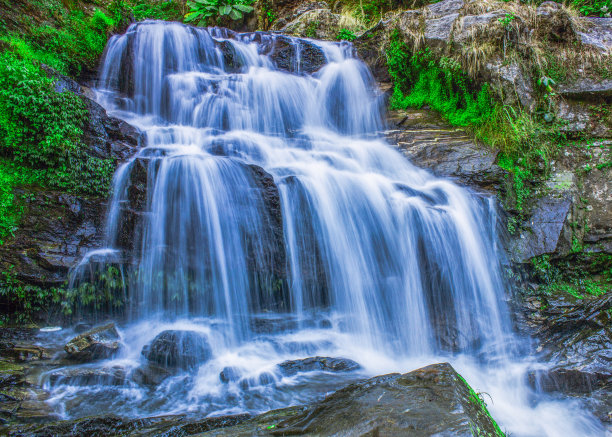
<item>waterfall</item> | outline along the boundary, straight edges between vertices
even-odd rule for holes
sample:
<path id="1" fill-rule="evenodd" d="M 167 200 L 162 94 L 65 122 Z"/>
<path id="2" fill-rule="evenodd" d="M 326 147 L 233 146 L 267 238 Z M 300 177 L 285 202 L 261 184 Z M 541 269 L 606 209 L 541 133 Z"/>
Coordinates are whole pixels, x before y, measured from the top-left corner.
<path id="1" fill-rule="evenodd" d="M 130 323 L 124 328 L 125 351 L 113 363 L 134 369 L 144 365 L 140 350 L 164 329 L 194 330 L 208 337 L 213 357 L 196 370 L 169 377 L 158 389 L 145 389 L 131 382 L 122 387 L 88 387 L 95 398 L 81 414 L 119 407 L 127 415 L 194 412 L 213 414 L 261 411 L 309 401 L 361 375 L 410 370 L 434 359 L 451 360 L 470 376 L 488 374 L 489 381 L 506 380 L 510 373 L 502 364 L 511 361 L 515 342 L 505 302 L 505 286 L 501 272 L 495 202 L 416 167 L 384 140 L 383 98 L 367 67 L 358 60 L 350 43 L 321 42 L 259 32 L 240 34 L 220 28 L 195 28 L 176 23 L 149 21 L 131 25 L 125 34 L 112 37 L 105 52 L 97 88 L 98 100 L 108 111 L 142 129 L 144 146 L 116 172 L 108 217 L 106 246 L 82 261 L 74 276 L 76 283 L 89 260 L 109 254 L 109 262 L 123 262 Z M 357 360 L 364 370 L 352 375 L 282 377 L 277 366 L 280 361 L 316 355 L 343 356 Z M 54 391 L 54 400 L 64 407 L 75 401 L 73 388 L 63 385 Z M 512 403 L 530 412 L 525 387 Z M 238 382 L 219 381 L 220 371 L 240 375 Z M 503 387 L 524 387 L 516 378 Z"/>
<path id="2" fill-rule="evenodd" d="M 324 43 L 258 33 L 240 34 L 218 29 L 197 29 L 174 23 L 146 22 L 132 25 L 124 35 L 113 37 L 106 50 L 99 86 L 105 106 L 116 109 L 145 132 L 147 146 L 118 172 L 109 220 L 108 247 L 117 249 L 124 205 L 130 203 L 128 190 L 144 160 L 146 168 L 146 199 L 132 235 L 140 238 L 131 253 L 137 273 L 129 287 L 134 319 L 156 317 L 166 319 L 200 316 L 218 318 L 229 326 L 228 342 L 241 342 L 251 337 L 249 316 L 261 311 L 283 310 L 302 320 L 319 311 L 330 311 L 342 317 L 345 331 L 356 334 L 369 347 L 394 350 L 404 355 L 422 355 L 448 348 L 455 350 L 475 349 L 498 342 L 509 330 L 496 244 L 493 203 L 414 167 L 383 140 L 382 99 L 366 66 L 356 58 L 349 43 Z M 279 209 L 270 210 L 270 191 L 278 197 Z M 266 190 L 260 189 L 262 173 L 272 177 Z"/>

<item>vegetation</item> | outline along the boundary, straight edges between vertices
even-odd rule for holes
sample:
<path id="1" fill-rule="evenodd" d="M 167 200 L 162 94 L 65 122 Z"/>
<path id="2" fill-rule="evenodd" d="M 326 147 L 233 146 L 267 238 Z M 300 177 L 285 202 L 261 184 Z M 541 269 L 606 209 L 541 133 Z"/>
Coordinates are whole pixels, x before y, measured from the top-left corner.
<path id="1" fill-rule="evenodd" d="M 111 315 L 121 315 L 125 307 L 126 298 L 124 277 L 120 269 L 110 265 L 104 270 L 95 272 L 85 281 L 80 282 L 74 289 L 67 286 L 45 288 L 34 285 L 22 283 L 16 276 L 12 266 L 6 271 L 0 273 L 0 326 L 12 323 L 25 324 L 35 322 L 41 318 L 49 320 L 58 316 L 68 318 L 79 316 L 86 316 L 94 319 L 98 317 L 105 318 Z"/>
<path id="2" fill-rule="evenodd" d="M 349 41 L 354 41 L 357 37 L 354 32 L 348 29 L 344 28 L 343 28 L 338 32 L 337 39 L 351 42 Z"/>
<path id="3" fill-rule="evenodd" d="M 242 19 L 244 13 L 252 12 L 254 8 L 252 4 L 254 0 L 195 0 L 187 2 L 190 10 L 185 16 L 185 22 L 197 24 L 199 26 L 206 26 L 214 24 L 221 25 L 229 19 L 234 20 L 238 20 Z"/>
<path id="4" fill-rule="evenodd" d="M 542 255 L 531 260 L 533 278 L 543 286 L 539 291 L 547 294 L 551 294 L 560 292 L 569 294 L 580 299 L 586 296 L 599 296 L 612 290 L 612 256 L 607 254 L 589 253 L 578 251 L 569 259 L 553 261 L 549 255 Z"/>

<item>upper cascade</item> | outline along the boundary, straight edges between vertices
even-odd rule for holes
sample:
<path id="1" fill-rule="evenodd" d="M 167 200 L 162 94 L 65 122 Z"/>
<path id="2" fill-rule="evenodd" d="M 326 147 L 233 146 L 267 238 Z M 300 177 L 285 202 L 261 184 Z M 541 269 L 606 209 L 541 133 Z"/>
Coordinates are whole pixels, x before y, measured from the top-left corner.
<path id="1" fill-rule="evenodd" d="M 468 350 L 502 344 L 510 329 L 503 301 L 504 285 L 500 274 L 494 203 L 415 167 L 382 140 L 382 97 L 367 67 L 355 57 L 350 43 L 321 42 L 259 32 L 242 34 L 215 28 L 195 28 L 176 23 L 149 21 L 132 25 L 124 35 L 114 36 L 107 46 L 98 87 L 99 99 L 107 109 L 143 129 L 147 145 L 117 172 L 108 221 L 108 248 L 126 251 L 131 259 L 129 292 L 132 316 L 137 320 L 152 318 L 212 317 L 226 323 L 226 344 L 236 344 L 252 338 L 252 316 L 263 311 L 284 312 L 302 321 L 324 311 L 342 320 L 342 330 L 358 337 L 366 346 L 411 356 L 446 350 Z M 137 179 L 146 185 L 146 194 L 136 205 L 132 195 Z M 125 223 L 139 223 L 126 231 Z M 129 249 L 123 243 L 128 233 Z"/>

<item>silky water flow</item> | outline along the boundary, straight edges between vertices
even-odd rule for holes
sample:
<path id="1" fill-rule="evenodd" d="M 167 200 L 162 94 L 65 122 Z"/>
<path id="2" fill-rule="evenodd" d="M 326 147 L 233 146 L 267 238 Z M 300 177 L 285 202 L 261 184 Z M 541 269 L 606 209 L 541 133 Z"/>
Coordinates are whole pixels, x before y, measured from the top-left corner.
<path id="1" fill-rule="evenodd" d="M 95 366 L 116 370 L 110 381 L 103 377 L 83 388 L 61 378 L 44 383 L 52 392 L 51 404 L 67 418 L 117 411 L 133 417 L 173 413 L 212 415 L 255 413 L 316 400 L 352 381 L 389 372 L 406 372 L 431 363 L 449 361 L 477 391 L 487 392 L 491 413 L 505 431 L 524 436 L 597 435 L 604 431 L 577 401 L 553 399 L 530 389 L 525 383 L 526 368 L 535 364 L 528 356 L 529 344 L 513 335 L 500 263 L 503 253 L 496 234 L 497 220 L 494 199 L 480 196 L 418 168 L 384 141 L 383 100 L 367 67 L 354 56 L 352 44 L 313 41 L 263 33 L 239 34 L 218 28 L 195 28 L 176 23 L 150 21 L 131 25 L 125 34 L 112 37 L 106 49 L 97 89 L 98 101 L 113 115 L 138 127 L 143 133 L 143 147 L 117 170 L 108 214 L 106 247 L 88 254 L 72 272 L 72 286 L 79 287 L 101 265 L 120 266 L 127 322 L 120 329 L 124 346 L 120 355 Z M 154 386 L 138 385 L 132 376 L 147 362 L 140 351 L 164 330 L 192 331 L 206 339 L 208 354 Z M 346 357 L 362 365 L 359 371 L 335 374 L 319 371 L 284 376 L 277 365 L 283 361 L 316 356 Z M 117 383 L 116 369 L 125 377 Z"/>

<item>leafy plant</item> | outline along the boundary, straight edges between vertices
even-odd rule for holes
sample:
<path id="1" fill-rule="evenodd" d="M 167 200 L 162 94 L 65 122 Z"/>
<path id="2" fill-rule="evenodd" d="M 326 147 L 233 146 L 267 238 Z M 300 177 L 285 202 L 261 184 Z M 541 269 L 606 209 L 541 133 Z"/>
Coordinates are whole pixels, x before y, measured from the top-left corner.
<path id="1" fill-rule="evenodd" d="M 428 49 L 422 50 L 410 56 L 407 46 L 396 31 L 392 35 L 387 52 L 387 57 L 389 72 L 394 82 L 394 91 L 390 101 L 391 109 L 402 109 L 408 107 L 422 107 L 426 105 L 442 114 L 451 124 L 460 126 L 477 125 L 481 124 L 491 115 L 492 109 L 487 84 L 484 84 L 478 89 L 461 69 L 459 64 L 453 59 L 445 57 L 436 60 Z"/>
<path id="2" fill-rule="evenodd" d="M 227 17 L 232 20 L 238 20 L 242 19 L 244 13 L 248 13 L 253 11 L 252 4 L 254 0 L 192 0 L 187 3 L 190 10 L 185 16 L 184 22 L 194 23 L 200 26 L 204 26 L 212 24 L 222 18 Z"/>
<path id="3" fill-rule="evenodd" d="M 573 0 L 572 4 L 579 9 L 582 14 L 586 16 L 593 16 L 606 17 L 610 19 L 612 11 L 612 0 Z"/>
<path id="4" fill-rule="evenodd" d="M 348 29 L 344 28 L 342 28 L 338 33 L 336 39 L 340 40 L 349 41 L 354 41 L 357 37 L 354 32 Z"/>

